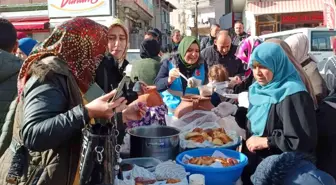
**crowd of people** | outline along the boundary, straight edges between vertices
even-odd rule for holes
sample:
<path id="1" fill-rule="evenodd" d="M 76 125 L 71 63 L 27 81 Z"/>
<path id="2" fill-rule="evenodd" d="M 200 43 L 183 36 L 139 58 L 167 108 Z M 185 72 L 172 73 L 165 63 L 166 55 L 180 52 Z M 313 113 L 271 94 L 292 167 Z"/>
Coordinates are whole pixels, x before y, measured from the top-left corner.
<path id="1" fill-rule="evenodd" d="M 122 80 L 129 65 L 126 59 L 129 37 L 129 32 L 120 19 L 115 19 L 110 26 L 106 27 L 86 18 L 74 18 L 56 27 L 48 38 L 40 43 L 16 31 L 14 27 L 8 20 L 0 19 L 0 124 L 1 128 L 0 145 L 0 184 L 44 184 L 53 185 L 74 184 L 78 166 L 82 129 L 89 125 L 94 125 L 96 119 L 109 119 L 118 113 L 122 113 L 123 126 L 118 127 L 118 144 L 123 144 L 126 128 L 155 124 L 165 125 L 165 115 L 173 116 L 183 97 L 189 95 L 200 95 L 205 93 L 198 87 L 227 81 L 234 94 L 247 94 L 248 106 L 240 106 L 229 101 L 213 91 L 209 94 L 215 113 L 221 117 L 234 116 L 239 127 L 246 130 L 246 139 L 242 144 L 242 151 L 250 160 L 241 177 L 244 185 L 285 184 L 318 184 L 331 185 L 336 184 L 336 146 L 333 142 L 336 137 L 336 129 L 333 125 L 333 113 L 336 113 L 336 96 L 333 90 L 327 86 L 326 78 L 319 73 L 316 59 L 308 53 L 308 38 L 302 34 L 293 35 L 284 41 L 276 39 L 263 41 L 244 32 L 244 25 L 240 22 L 235 23 L 233 37 L 227 30 L 221 30 L 219 25 L 212 25 L 209 36 L 200 41 L 194 36 L 182 36 L 179 30 L 171 32 L 172 44 L 162 47 L 162 34 L 159 29 L 152 29 L 147 32 L 140 46 L 140 54 L 141 60 L 132 62 L 130 76 L 132 87 L 126 90 L 126 97 L 110 100 L 115 96 L 117 86 Z M 89 101 L 83 97 L 93 85 L 97 85 L 106 93 Z"/>

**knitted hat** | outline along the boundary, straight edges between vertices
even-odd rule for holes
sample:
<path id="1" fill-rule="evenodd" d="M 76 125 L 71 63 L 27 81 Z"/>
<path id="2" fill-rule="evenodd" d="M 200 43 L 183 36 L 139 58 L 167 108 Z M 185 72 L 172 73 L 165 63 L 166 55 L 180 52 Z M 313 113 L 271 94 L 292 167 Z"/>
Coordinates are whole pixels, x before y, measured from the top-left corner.
<path id="1" fill-rule="evenodd" d="M 19 40 L 19 48 L 25 55 L 29 56 L 30 53 L 34 47 L 38 42 L 35 40 L 31 38 L 27 37 L 28 38 L 23 38 Z"/>
<path id="2" fill-rule="evenodd" d="M 258 166 L 254 174 L 252 175 L 251 180 L 254 185 L 336 185 L 335 181 L 332 176 L 324 172 L 317 169 L 313 162 L 312 157 L 306 154 L 294 152 L 286 152 L 280 155 L 273 155 L 268 157 L 261 162 Z"/>

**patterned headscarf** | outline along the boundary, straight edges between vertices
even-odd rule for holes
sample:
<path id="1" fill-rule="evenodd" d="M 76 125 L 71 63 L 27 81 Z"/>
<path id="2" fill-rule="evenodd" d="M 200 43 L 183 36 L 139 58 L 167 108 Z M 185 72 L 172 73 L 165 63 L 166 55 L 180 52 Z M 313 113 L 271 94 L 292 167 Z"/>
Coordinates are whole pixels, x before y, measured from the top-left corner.
<path id="1" fill-rule="evenodd" d="M 26 82 L 29 78 L 29 71 L 32 64 L 48 56 L 56 56 L 66 62 L 73 75 L 82 93 L 85 93 L 93 82 L 96 70 L 102 60 L 107 49 L 107 28 L 104 26 L 86 18 L 75 18 L 65 22 L 58 26 L 47 39 L 32 51 L 31 55 L 25 60 L 21 68 L 18 79 L 18 94 L 20 95 Z"/>

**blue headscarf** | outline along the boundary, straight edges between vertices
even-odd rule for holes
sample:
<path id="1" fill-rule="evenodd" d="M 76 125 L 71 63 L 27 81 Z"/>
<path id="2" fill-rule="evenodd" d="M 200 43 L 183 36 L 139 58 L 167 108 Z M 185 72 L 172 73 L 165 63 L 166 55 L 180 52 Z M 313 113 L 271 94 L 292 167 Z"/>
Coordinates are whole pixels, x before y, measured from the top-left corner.
<path id="1" fill-rule="evenodd" d="M 19 43 L 19 46 L 18 46 L 21 51 L 27 56 L 29 56 L 29 55 L 34 47 L 38 42 L 35 40 L 31 38 L 28 37 L 20 39 L 18 43 Z"/>
<path id="2" fill-rule="evenodd" d="M 250 105 L 249 110 L 247 116 L 251 123 L 251 130 L 253 135 L 262 136 L 265 129 L 268 116 L 269 110 L 272 104 L 276 104 L 280 102 L 286 98 L 286 97 L 301 91 L 307 91 L 305 86 L 301 79 L 299 74 L 290 60 L 281 46 L 275 43 L 261 43 L 253 52 L 250 59 L 248 66 L 252 68 L 253 63 L 257 62 L 261 65 L 267 68 L 273 72 L 273 78 L 271 82 L 264 86 L 260 85 L 256 82 L 251 85 L 249 89 L 249 99 Z"/>

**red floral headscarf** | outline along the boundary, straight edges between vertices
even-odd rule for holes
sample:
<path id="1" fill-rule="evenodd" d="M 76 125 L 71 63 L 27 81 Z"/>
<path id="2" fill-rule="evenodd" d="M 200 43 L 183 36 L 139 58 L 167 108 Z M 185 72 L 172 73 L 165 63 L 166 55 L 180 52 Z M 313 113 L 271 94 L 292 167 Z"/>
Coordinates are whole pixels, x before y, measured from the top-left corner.
<path id="1" fill-rule="evenodd" d="M 29 70 L 32 64 L 48 56 L 56 56 L 67 63 L 82 93 L 85 93 L 93 82 L 96 70 L 103 58 L 107 50 L 107 46 L 108 42 L 107 37 L 107 29 L 106 27 L 87 18 L 75 18 L 65 22 L 58 26 L 49 37 L 32 51 L 31 55 L 25 60 L 21 68 L 18 78 L 18 93 L 20 95 L 26 82 L 29 78 Z"/>

